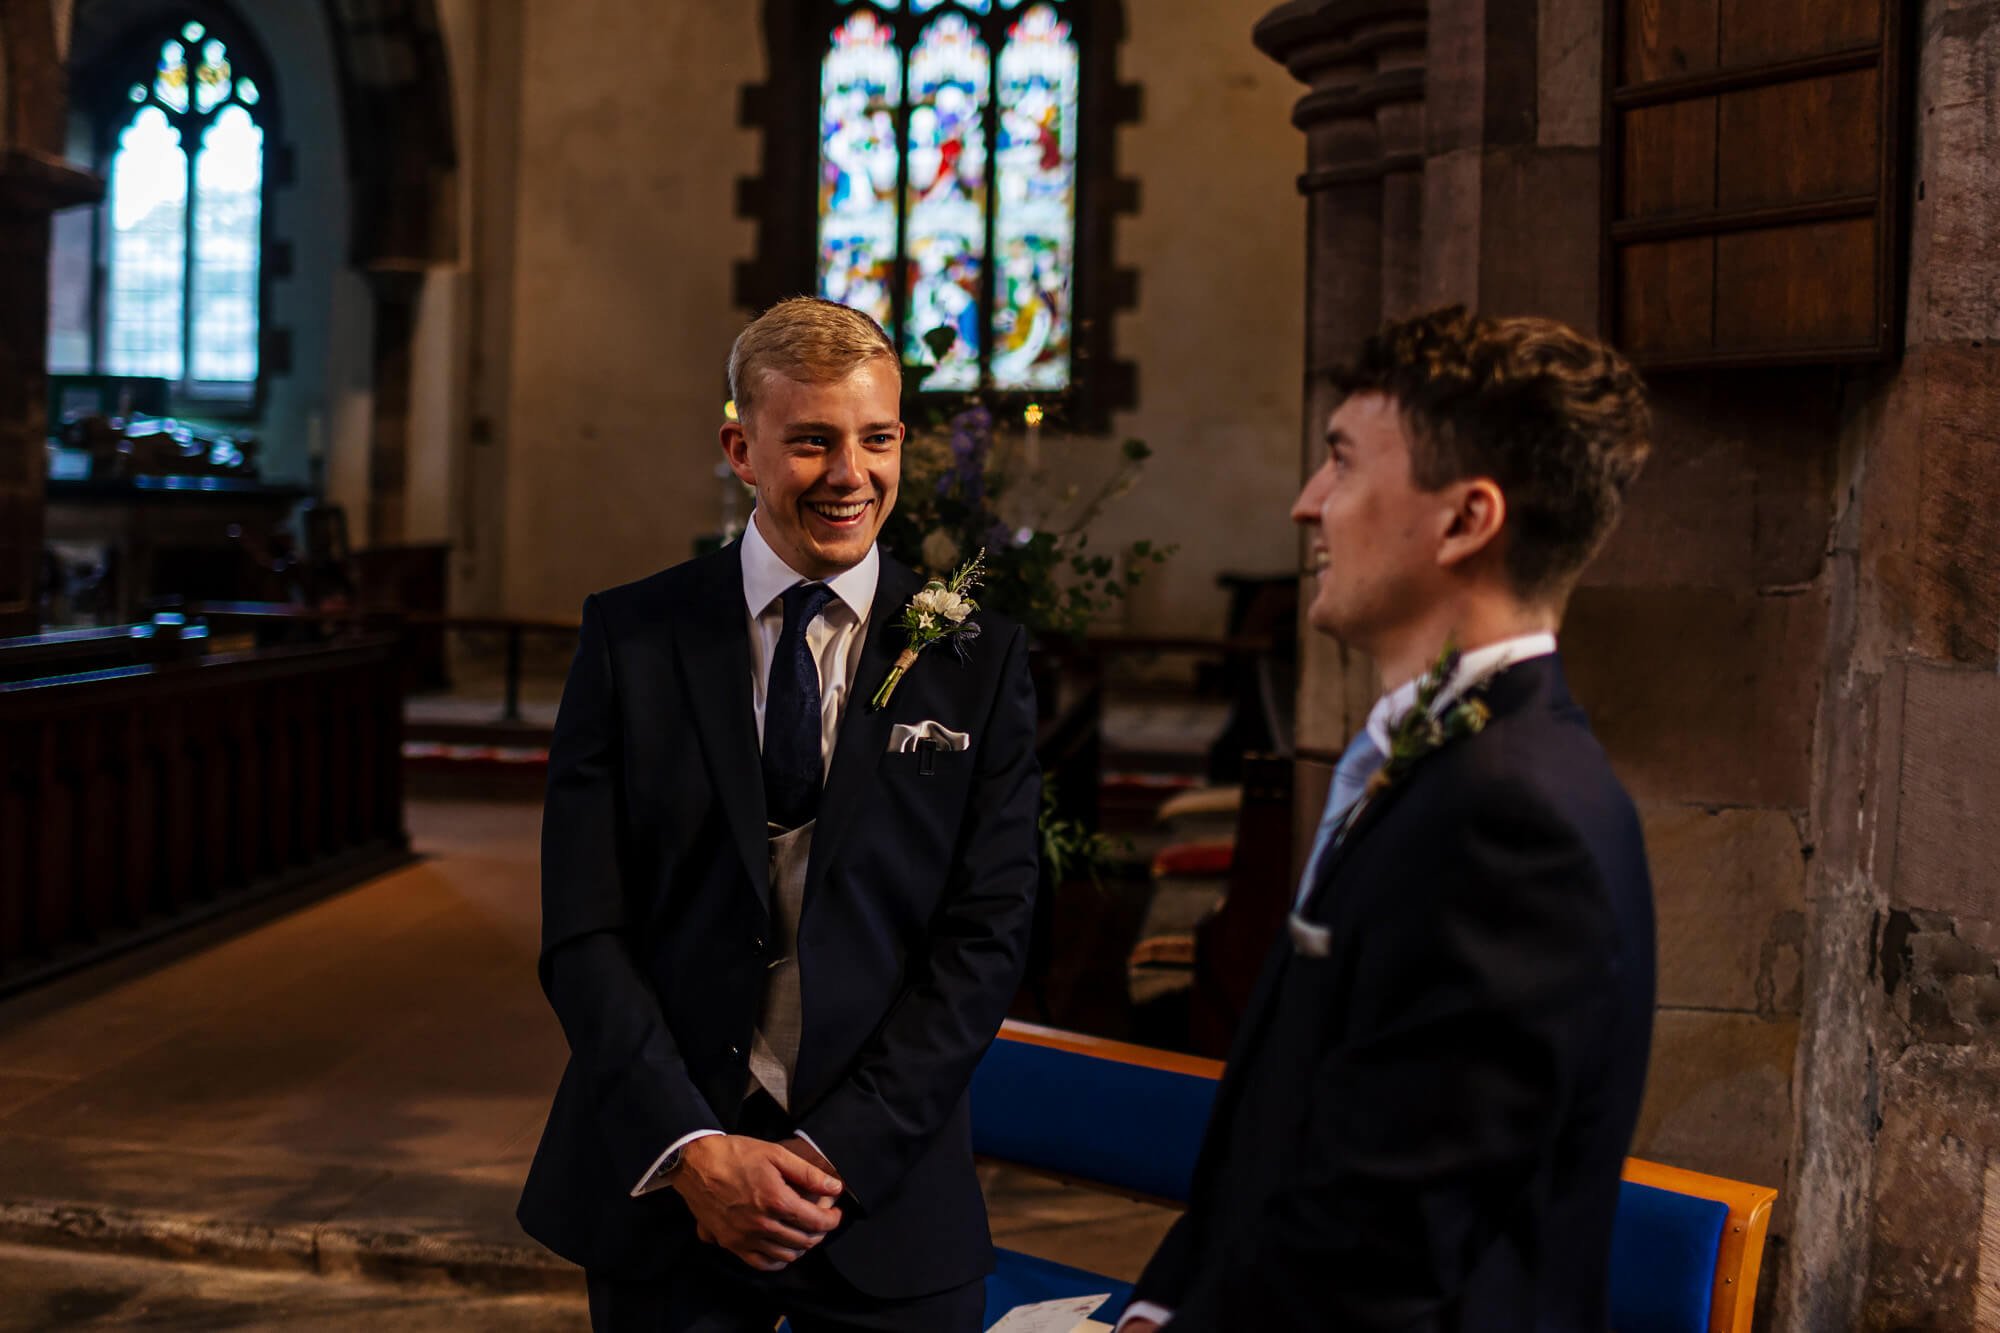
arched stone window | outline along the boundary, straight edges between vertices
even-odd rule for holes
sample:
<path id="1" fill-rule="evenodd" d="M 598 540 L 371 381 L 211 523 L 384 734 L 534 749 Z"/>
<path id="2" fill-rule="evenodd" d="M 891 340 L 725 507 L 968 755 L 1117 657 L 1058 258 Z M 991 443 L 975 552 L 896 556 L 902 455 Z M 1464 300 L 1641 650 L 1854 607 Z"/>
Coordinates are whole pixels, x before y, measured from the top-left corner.
<path id="1" fill-rule="evenodd" d="M 74 84 L 74 104 L 91 141 L 79 146 L 107 183 L 102 205 L 58 220 L 53 248 L 48 357 L 51 372 L 163 378 L 179 401 L 210 407 L 256 403 L 263 367 L 266 145 L 275 100 L 271 73 L 248 37 L 217 16 L 144 24 L 107 50 L 97 68 Z"/>

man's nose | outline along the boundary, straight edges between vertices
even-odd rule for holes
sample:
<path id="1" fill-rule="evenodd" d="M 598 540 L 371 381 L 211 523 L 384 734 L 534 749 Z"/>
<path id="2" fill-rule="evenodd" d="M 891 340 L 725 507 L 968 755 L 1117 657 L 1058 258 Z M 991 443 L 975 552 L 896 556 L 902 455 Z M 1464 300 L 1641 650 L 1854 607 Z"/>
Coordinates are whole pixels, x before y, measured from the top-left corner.
<path id="1" fill-rule="evenodd" d="M 1323 466 L 1309 477 L 1296 498 L 1290 514 L 1291 520 L 1296 524 L 1309 526 L 1318 524 L 1325 495 L 1324 481 L 1327 469 Z"/>
<path id="2" fill-rule="evenodd" d="M 831 452 L 827 474 L 827 482 L 836 488 L 849 489 L 861 485 L 867 477 L 862 463 L 860 447 L 857 442 L 848 442 L 834 448 Z"/>

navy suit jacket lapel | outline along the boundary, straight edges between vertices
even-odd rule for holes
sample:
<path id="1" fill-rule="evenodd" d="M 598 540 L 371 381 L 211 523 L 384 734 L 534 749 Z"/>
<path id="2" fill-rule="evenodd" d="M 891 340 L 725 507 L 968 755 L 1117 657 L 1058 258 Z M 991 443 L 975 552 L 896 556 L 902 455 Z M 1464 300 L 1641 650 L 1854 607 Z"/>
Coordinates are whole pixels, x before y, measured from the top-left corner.
<path id="1" fill-rule="evenodd" d="M 1529 659 L 1499 673 L 1474 693 L 1486 700 L 1495 721 L 1526 709 L 1562 712 L 1575 712 L 1557 655 Z M 1408 785 L 1407 778 L 1371 799 L 1319 868 L 1318 880 L 1307 900 L 1309 914 L 1324 920 L 1327 914 L 1330 883 L 1355 846 L 1395 803 Z"/>
<path id="2" fill-rule="evenodd" d="M 724 816 L 760 905 L 768 910 L 769 890 L 768 837 L 759 740 L 757 735 L 751 681 L 752 667 L 739 542 L 710 557 L 695 607 L 676 640 L 690 694 L 695 726 Z"/>
<path id="3" fill-rule="evenodd" d="M 1222 1137 L 1214 1127 L 1223 1125 L 1233 1110 L 1242 1075 L 1260 1045 L 1286 969 L 1293 959 L 1288 935 L 1281 930 L 1240 1022 L 1231 1049 L 1202 1157 L 1204 1164 Z M 1480 690 L 1496 720 L 1528 709 L 1546 709 L 1582 721 L 1582 715 L 1569 695 L 1558 657 L 1550 656 L 1525 661 L 1501 673 Z M 1341 842 L 1328 854 L 1306 903 L 1306 915 L 1326 923 L 1345 906 L 1333 881 L 1354 846 L 1403 794 L 1407 780 L 1380 794 L 1358 817 Z M 1338 939 L 1342 927 L 1337 921 L 1332 926 Z"/>
<path id="4" fill-rule="evenodd" d="M 814 831 L 805 886 L 808 897 L 823 879 L 880 764 L 898 705 L 907 698 L 911 682 L 907 676 L 886 708 L 872 711 L 868 703 L 889 673 L 906 637 L 897 624 L 902 608 L 923 583 L 918 575 L 884 553 L 859 665 L 843 713 Z"/>

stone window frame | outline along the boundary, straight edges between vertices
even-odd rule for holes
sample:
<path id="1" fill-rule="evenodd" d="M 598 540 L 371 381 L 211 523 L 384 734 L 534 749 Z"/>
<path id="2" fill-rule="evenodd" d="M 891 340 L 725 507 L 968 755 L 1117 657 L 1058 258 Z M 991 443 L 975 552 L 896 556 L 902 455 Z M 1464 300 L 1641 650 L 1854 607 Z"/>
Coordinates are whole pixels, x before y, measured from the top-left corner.
<path id="1" fill-rule="evenodd" d="M 1115 263 L 1115 221 L 1139 208 L 1139 185 L 1116 170 L 1118 129 L 1139 119 L 1143 105 L 1140 88 L 1117 80 L 1117 54 L 1126 32 L 1122 0 L 1064 0 L 1058 8 L 1077 12 L 1083 74 L 1080 89 L 1076 245 L 1073 287 L 1075 350 L 1071 386 L 1063 391 L 983 389 L 980 396 L 1000 413 L 1017 412 L 1031 402 L 1043 405 L 1051 425 L 1090 433 L 1107 431 L 1111 413 L 1136 406 L 1137 376 L 1132 363 L 1116 358 L 1112 337 L 1114 316 L 1137 303 L 1138 274 Z M 737 181 L 736 214 L 757 224 L 755 257 L 735 266 L 734 298 L 738 306 L 757 312 L 786 297 L 817 290 L 818 174 L 820 69 L 826 37 L 848 0 L 764 0 L 762 24 L 767 58 L 767 81 L 743 88 L 738 123 L 762 133 L 760 173 Z M 944 404 L 965 399 L 965 390 L 909 394 L 916 404 Z"/>

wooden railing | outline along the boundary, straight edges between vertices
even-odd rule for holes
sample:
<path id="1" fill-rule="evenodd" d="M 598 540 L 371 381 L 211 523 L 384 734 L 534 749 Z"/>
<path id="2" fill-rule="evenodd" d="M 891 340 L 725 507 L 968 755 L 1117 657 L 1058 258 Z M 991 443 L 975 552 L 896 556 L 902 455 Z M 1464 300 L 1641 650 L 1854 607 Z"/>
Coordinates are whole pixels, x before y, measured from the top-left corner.
<path id="1" fill-rule="evenodd" d="M 221 910 L 251 895 L 379 870 L 408 856 L 402 803 L 400 670 L 393 637 L 360 637 L 329 643 L 116 667 L 0 684 L 0 991 L 9 990 Z"/>

